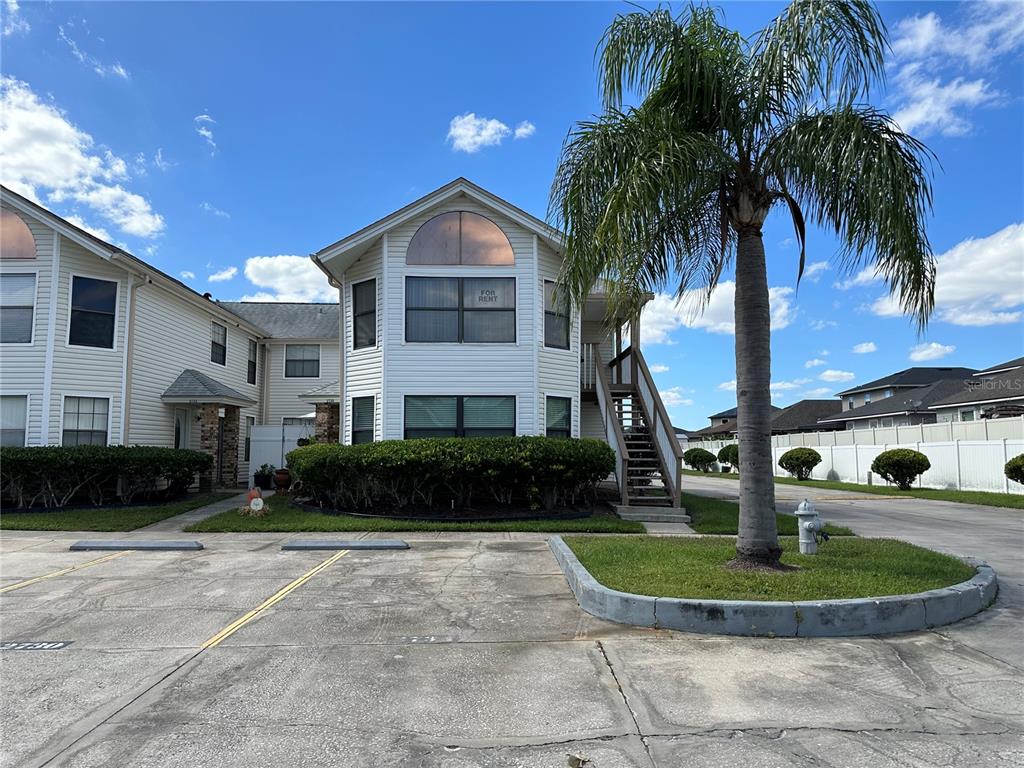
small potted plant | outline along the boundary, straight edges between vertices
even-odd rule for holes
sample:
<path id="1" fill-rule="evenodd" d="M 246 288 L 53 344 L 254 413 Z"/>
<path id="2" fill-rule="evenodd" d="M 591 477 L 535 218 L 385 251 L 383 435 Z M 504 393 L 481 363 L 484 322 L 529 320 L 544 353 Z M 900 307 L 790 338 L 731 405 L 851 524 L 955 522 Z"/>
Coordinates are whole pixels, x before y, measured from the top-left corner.
<path id="1" fill-rule="evenodd" d="M 281 491 L 287 490 L 291 484 L 291 477 L 290 470 L 286 467 L 274 470 L 274 479 L 276 490 Z"/>
<path id="2" fill-rule="evenodd" d="M 270 464 L 262 464 L 254 474 L 254 485 L 262 490 L 272 490 L 275 473 L 275 467 Z"/>

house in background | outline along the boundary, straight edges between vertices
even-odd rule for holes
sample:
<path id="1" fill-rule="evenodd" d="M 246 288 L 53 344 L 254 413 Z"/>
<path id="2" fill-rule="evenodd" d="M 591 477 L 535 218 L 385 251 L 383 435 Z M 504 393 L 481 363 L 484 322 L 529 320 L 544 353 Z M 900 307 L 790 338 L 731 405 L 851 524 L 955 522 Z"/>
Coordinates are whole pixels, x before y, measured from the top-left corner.
<path id="1" fill-rule="evenodd" d="M 849 411 L 910 390 L 932 384 L 941 380 L 966 380 L 976 373 L 975 369 L 959 367 L 912 367 L 837 393 L 837 397 L 842 398 L 844 411 Z"/>
<path id="2" fill-rule="evenodd" d="M 966 388 L 936 402 L 929 407 L 941 422 L 951 421 L 956 422 L 975 421 L 980 419 L 1004 418 L 1024 415 L 1024 356 L 995 365 L 977 372 L 966 384 Z"/>
<path id="3" fill-rule="evenodd" d="M 831 425 L 835 428 L 856 429 L 883 428 L 936 423 L 936 414 L 930 407 L 943 399 L 965 391 L 968 385 L 963 377 L 939 380 L 923 386 L 897 389 L 892 396 L 861 405 L 852 410 L 846 410 L 819 420 L 819 425 Z"/>
<path id="4" fill-rule="evenodd" d="M 820 419 L 835 415 L 842 411 L 842 403 L 836 400 L 806 399 L 797 402 L 781 410 L 774 415 L 772 422 L 772 435 L 822 431 L 833 429 L 845 429 L 842 423 L 835 425 L 827 425 L 820 423 Z"/>

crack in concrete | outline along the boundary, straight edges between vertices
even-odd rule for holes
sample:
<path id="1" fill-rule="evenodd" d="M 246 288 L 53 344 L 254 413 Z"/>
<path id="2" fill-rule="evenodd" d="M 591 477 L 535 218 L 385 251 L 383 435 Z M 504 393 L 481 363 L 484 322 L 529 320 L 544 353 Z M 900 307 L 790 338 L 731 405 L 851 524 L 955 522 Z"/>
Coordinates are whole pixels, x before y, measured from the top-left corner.
<path id="1" fill-rule="evenodd" d="M 639 721 L 619 680 L 613 665 L 607 654 L 602 641 L 598 640 L 595 642 L 610 673 L 614 681 L 625 706 L 630 715 L 635 727 L 637 736 L 639 736 L 648 759 L 651 765 L 657 767 L 646 738 L 641 729 Z"/>

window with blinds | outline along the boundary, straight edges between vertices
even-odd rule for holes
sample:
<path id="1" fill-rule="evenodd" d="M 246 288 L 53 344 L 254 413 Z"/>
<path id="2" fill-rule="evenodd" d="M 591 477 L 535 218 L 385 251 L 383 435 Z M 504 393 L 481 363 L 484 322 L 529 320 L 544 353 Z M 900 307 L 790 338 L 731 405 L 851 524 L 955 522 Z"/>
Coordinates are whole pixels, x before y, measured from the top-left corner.
<path id="1" fill-rule="evenodd" d="M 9 344 L 28 344 L 32 343 L 36 277 L 35 274 L 2 274 L 0 278 L 0 343 Z"/>
<path id="2" fill-rule="evenodd" d="M 357 349 L 376 346 L 376 280 L 372 279 L 352 285 L 353 327 L 353 348 Z"/>
<path id="3" fill-rule="evenodd" d="M 257 365 L 258 345 L 255 340 L 249 338 L 248 343 L 247 376 L 247 383 L 254 385 L 257 383 Z"/>
<path id="4" fill-rule="evenodd" d="M 544 346 L 549 347 L 568 350 L 570 346 L 570 317 L 568 308 L 563 296 L 558 293 L 555 283 L 551 281 L 544 281 L 544 305 L 545 309 L 544 332 Z"/>
<path id="5" fill-rule="evenodd" d="M 352 398 L 352 427 L 351 440 L 352 444 L 372 443 L 374 439 L 374 396 L 369 396 Z"/>
<path id="6" fill-rule="evenodd" d="M 318 378 L 320 374 L 320 346 L 315 344 L 286 344 L 285 349 L 285 378 Z"/>
<path id="7" fill-rule="evenodd" d="M 62 446 L 89 445 L 106 445 L 108 441 L 109 398 L 77 397 L 69 396 L 64 399 Z"/>
<path id="8" fill-rule="evenodd" d="M 117 282 L 79 276 L 73 276 L 72 281 L 71 313 L 68 343 L 72 345 L 114 349 L 114 340 L 117 293 Z"/>
<path id="9" fill-rule="evenodd" d="M 27 402 L 27 395 L 5 395 L 0 397 L 0 446 L 21 447 L 26 446 Z"/>
<path id="10" fill-rule="evenodd" d="M 546 400 L 546 435 L 550 437 L 569 438 L 571 434 L 571 420 L 572 402 L 571 398 L 548 396 Z"/>
<path id="11" fill-rule="evenodd" d="M 405 396 L 405 424 L 404 435 L 406 439 L 428 437 L 484 437 L 513 436 L 515 432 L 515 408 L 516 398 L 512 396 Z"/>
<path id="12" fill-rule="evenodd" d="M 211 324 L 211 361 L 220 365 L 226 365 L 226 352 L 227 328 L 215 322 Z"/>
<path id="13" fill-rule="evenodd" d="M 406 281 L 406 341 L 417 343 L 514 343 L 516 339 L 515 278 L 446 278 L 408 277 Z"/>

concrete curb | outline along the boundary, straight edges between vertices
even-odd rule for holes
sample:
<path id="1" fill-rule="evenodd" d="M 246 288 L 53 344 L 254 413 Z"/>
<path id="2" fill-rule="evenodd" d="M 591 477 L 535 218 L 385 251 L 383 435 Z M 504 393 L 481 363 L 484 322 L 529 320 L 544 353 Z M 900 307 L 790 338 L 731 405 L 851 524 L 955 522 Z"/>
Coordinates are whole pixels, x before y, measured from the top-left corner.
<path id="1" fill-rule="evenodd" d="M 971 558 L 963 559 L 978 570 L 970 580 L 944 588 L 915 594 L 859 599 L 789 602 L 706 600 L 654 597 L 616 591 L 601 585 L 583 566 L 560 536 L 553 536 L 547 542 L 582 609 L 596 616 L 620 623 L 706 634 L 777 637 L 822 637 L 880 635 L 921 630 L 953 623 L 980 612 L 994 601 L 998 587 L 996 572 L 985 563 Z"/>

